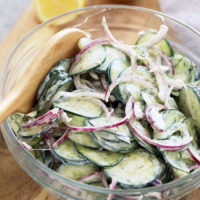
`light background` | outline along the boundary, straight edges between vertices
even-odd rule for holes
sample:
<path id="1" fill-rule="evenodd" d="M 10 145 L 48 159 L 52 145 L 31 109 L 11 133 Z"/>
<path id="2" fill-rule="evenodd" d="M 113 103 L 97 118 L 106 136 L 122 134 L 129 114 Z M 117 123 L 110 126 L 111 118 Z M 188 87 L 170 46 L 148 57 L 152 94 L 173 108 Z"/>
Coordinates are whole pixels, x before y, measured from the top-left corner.
<path id="1" fill-rule="evenodd" d="M 160 2 L 161 10 L 166 13 L 177 18 L 194 27 L 200 31 L 200 0 L 159 0 Z M 0 12 L 1 16 L 0 21 L 0 42 L 3 40 L 9 31 L 16 22 L 27 6 L 30 4 L 31 0 L 0 0 Z"/>

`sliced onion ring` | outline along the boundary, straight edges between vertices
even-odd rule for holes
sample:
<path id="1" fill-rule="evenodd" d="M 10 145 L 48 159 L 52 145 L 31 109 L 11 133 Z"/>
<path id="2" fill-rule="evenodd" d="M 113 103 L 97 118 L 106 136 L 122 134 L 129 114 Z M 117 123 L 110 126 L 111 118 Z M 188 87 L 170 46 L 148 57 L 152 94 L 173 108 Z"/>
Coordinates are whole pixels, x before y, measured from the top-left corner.
<path id="1" fill-rule="evenodd" d="M 145 115 L 147 120 L 153 128 L 157 129 L 158 131 L 163 132 L 164 130 L 164 124 L 162 119 L 159 119 L 160 113 L 158 112 L 166 108 L 164 105 L 158 104 L 154 103 L 156 104 L 151 104 L 147 107 L 145 111 Z"/>
<path id="2" fill-rule="evenodd" d="M 40 126 L 46 124 L 50 124 L 60 115 L 65 111 L 61 110 L 60 109 L 60 112 L 58 108 L 55 108 L 51 110 L 40 117 L 36 119 L 32 120 L 31 121 L 27 123 L 22 125 L 22 128 L 30 128 L 36 126 Z"/>
<path id="3" fill-rule="evenodd" d="M 89 182 L 87 181 L 92 182 L 90 181 L 94 182 L 98 180 L 101 180 L 101 171 L 95 171 L 83 177 L 78 180 L 80 182 Z"/>
<path id="4" fill-rule="evenodd" d="M 172 145 L 161 144 L 157 142 L 150 138 L 149 132 L 138 122 L 134 119 L 130 119 L 132 120 L 129 120 L 129 125 L 130 127 L 134 133 L 135 134 L 143 140 L 148 143 L 158 147 L 163 148 L 166 150 L 173 150 L 171 149 L 176 150 L 183 149 L 185 147 L 189 145 L 192 140 L 192 138 L 188 139 L 188 141 L 183 144 L 179 145 L 174 145 L 170 146 Z"/>
<path id="5" fill-rule="evenodd" d="M 200 165 L 200 156 L 194 147 L 190 146 L 189 147 L 187 150 L 191 156 L 194 161 L 199 165 Z"/>

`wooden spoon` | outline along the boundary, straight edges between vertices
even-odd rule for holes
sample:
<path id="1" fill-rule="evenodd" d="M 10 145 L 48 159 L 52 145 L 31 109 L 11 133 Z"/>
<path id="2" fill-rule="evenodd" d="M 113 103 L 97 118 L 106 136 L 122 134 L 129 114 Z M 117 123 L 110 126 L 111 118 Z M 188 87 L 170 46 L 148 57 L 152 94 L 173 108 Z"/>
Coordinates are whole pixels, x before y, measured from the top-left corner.
<path id="1" fill-rule="evenodd" d="M 65 58 L 71 58 L 77 53 L 78 49 L 77 45 L 78 41 L 81 37 L 86 37 L 85 33 L 79 29 L 72 28 L 68 28 L 61 31 L 52 36 L 41 48 L 27 67 L 25 71 L 21 76 L 16 82 L 13 87 L 9 93 L 0 103 L 0 124 L 4 120 L 11 114 L 15 112 L 26 113 L 30 111 L 34 104 L 37 91 L 42 81 L 46 75 L 55 64 L 59 61 Z"/>

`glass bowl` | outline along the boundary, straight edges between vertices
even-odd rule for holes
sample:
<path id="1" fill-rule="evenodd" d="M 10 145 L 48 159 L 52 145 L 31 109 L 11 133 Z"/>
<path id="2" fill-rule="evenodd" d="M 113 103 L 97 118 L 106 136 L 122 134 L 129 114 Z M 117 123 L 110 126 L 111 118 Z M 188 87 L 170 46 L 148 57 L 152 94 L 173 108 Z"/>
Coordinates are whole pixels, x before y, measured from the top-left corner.
<path id="1" fill-rule="evenodd" d="M 117 5 L 102 5 L 100 6 L 94 6 L 76 10 L 58 16 L 36 27 L 19 42 L 9 57 L 7 62 L 1 72 L 1 82 L 0 95 L 3 99 L 10 90 L 13 85 L 39 48 L 56 32 L 68 27 L 74 27 L 82 29 L 90 34 L 92 38 L 103 37 L 104 33 L 101 23 L 102 16 L 106 16 L 108 24 L 114 36 L 125 43 L 134 44 L 138 36 L 138 32 L 142 30 L 155 29 L 159 29 L 160 24 L 164 23 L 168 25 L 169 29 L 167 36 L 174 48 L 190 57 L 200 67 L 200 35 L 197 31 L 181 22 L 160 12 L 155 11 L 138 7 Z M 87 185 L 62 177 L 54 171 L 48 168 L 30 155 L 27 151 L 22 148 L 16 140 L 15 136 L 6 119 L 1 126 L 4 138 L 13 156 L 21 167 L 37 182 L 50 191 L 59 199 L 95 200 L 106 200 L 109 194 L 114 194 L 116 199 L 153 199 L 160 198 L 174 200 L 179 199 L 198 187 L 200 184 L 200 170 L 183 178 L 163 185 L 138 189 L 129 189 L 125 190 L 119 189 L 113 190 Z"/>

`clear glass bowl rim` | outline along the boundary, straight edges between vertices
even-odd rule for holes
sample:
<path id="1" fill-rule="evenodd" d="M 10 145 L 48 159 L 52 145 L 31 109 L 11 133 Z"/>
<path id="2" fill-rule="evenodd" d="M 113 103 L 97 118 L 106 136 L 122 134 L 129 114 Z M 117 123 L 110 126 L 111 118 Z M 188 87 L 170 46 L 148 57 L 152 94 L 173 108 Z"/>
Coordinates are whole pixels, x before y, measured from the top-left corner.
<path id="1" fill-rule="evenodd" d="M 97 192 L 106 194 L 110 194 L 110 193 L 118 195 L 124 195 L 137 194 L 160 191 L 165 189 L 173 187 L 174 188 L 182 184 L 187 182 L 187 180 L 191 179 L 197 176 L 200 176 L 200 169 L 193 173 L 180 179 L 161 185 L 150 187 L 135 189 L 117 189 L 113 190 L 111 189 L 98 187 L 80 183 L 80 182 L 69 179 L 62 176 L 57 173 L 44 165 L 36 159 L 30 154 L 17 142 L 13 132 L 9 125 L 7 120 L 3 121 L 3 125 L 12 140 L 28 157 L 31 161 L 36 163 L 37 168 L 54 179 L 59 181 L 59 183 L 66 183 L 77 188 L 78 188 L 93 192 Z M 124 5 L 115 5 L 109 4 L 107 5 L 102 5 L 90 6 L 78 9 L 64 13 L 42 23 L 34 28 L 23 37 L 17 44 L 9 56 L 6 62 L 1 71 L 3 75 L 7 67 L 14 56 L 16 52 L 22 43 L 27 39 L 35 32 L 46 25 L 55 20 L 66 15 L 94 9 L 111 9 L 116 8 L 136 10 L 154 14 L 158 16 L 166 18 L 175 22 L 189 30 L 195 34 L 200 37 L 200 32 L 188 25 L 175 18 L 161 12 L 146 8 L 136 6 Z M 39 180 L 36 180 L 42 185 L 50 189 L 50 190 L 59 194 L 59 191 L 54 189 L 47 186 Z M 33 176 L 30 173 L 29 176 Z M 2 89 L 1 92 L 2 94 Z"/>

